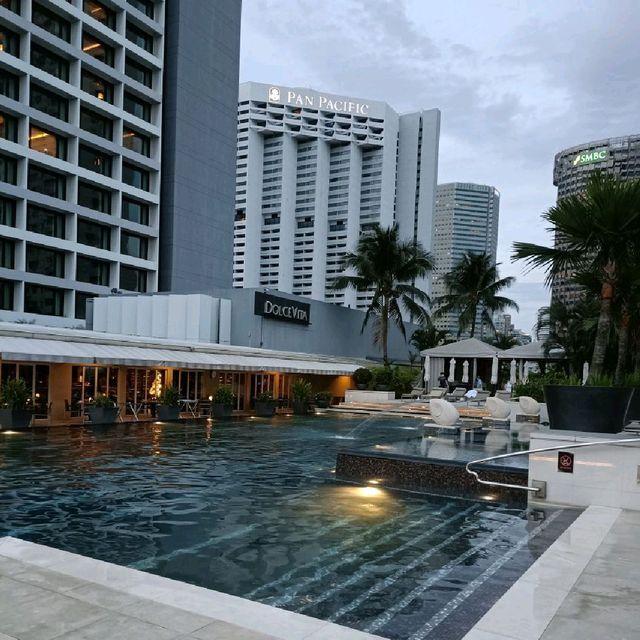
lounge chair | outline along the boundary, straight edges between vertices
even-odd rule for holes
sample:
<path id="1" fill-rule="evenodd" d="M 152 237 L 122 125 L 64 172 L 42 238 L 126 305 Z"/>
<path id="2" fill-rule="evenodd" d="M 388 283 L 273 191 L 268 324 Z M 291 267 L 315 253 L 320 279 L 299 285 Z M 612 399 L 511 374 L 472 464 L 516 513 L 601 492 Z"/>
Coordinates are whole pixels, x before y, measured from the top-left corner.
<path id="1" fill-rule="evenodd" d="M 437 387 L 439 388 L 434 388 L 426 395 L 426 399 L 428 400 L 437 399 L 442 399 L 448 390 L 445 388 L 441 388 Z"/>
<path id="2" fill-rule="evenodd" d="M 492 392 L 488 391 L 478 390 L 476 395 L 474 397 L 467 400 L 467 405 L 474 403 L 479 406 L 487 400 L 490 396 Z"/>
<path id="3" fill-rule="evenodd" d="M 446 395 L 446 400 L 450 402 L 456 402 L 464 398 L 464 396 L 467 391 L 466 387 L 456 387 L 452 393 Z"/>
<path id="4" fill-rule="evenodd" d="M 414 400 L 419 399 L 423 396 L 425 392 L 424 388 L 420 387 L 414 387 L 410 393 L 404 394 L 401 395 L 401 399 L 409 399 Z"/>

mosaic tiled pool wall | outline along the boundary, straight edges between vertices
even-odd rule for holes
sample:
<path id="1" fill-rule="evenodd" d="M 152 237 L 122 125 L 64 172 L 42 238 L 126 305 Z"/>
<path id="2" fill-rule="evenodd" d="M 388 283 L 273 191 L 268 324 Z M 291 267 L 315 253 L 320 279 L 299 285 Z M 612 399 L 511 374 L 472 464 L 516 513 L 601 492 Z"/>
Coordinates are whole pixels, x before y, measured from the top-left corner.
<path id="1" fill-rule="evenodd" d="M 432 459 L 426 461 L 387 454 L 372 454 L 367 452 L 343 451 L 337 453 L 336 472 L 336 479 L 367 483 L 373 481 L 387 487 L 410 489 L 445 495 L 460 495 L 465 497 L 490 499 L 519 504 L 527 504 L 527 491 L 488 486 L 480 484 L 465 470 L 465 463 L 452 461 L 443 461 Z M 480 473 L 482 479 L 504 483 L 526 486 L 528 481 L 528 473 L 526 469 L 521 469 L 483 465 L 476 468 Z"/>

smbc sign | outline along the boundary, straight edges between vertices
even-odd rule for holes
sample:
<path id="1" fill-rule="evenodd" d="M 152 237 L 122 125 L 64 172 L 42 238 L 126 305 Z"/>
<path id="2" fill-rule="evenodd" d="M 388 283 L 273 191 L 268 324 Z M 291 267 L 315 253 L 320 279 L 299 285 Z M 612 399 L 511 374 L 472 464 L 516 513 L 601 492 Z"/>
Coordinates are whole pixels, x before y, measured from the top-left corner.
<path id="1" fill-rule="evenodd" d="M 580 166 L 604 161 L 608 159 L 609 155 L 608 149 L 601 149 L 580 153 L 577 154 L 572 162 L 573 166 Z"/>

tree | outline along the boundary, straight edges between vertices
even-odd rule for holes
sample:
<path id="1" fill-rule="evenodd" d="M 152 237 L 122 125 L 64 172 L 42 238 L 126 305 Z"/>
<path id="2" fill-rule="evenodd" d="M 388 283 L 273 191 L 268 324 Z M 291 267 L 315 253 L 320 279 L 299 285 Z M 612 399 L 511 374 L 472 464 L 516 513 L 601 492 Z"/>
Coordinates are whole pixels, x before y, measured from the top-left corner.
<path id="1" fill-rule="evenodd" d="M 512 277 L 499 278 L 498 264 L 493 263 L 489 255 L 467 252 L 453 269 L 443 277 L 447 293 L 434 301 L 438 306 L 436 314 L 440 316 L 452 312 L 458 313 L 458 337 L 470 327 L 470 338 L 475 336 L 478 311 L 482 323 L 494 330 L 492 314 L 507 308 L 519 309 L 517 303 L 512 299 L 499 295 L 501 291 L 511 286 L 516 279 Z"/>
<path id="2" fill-rule="evenodd" d="M 640 181 L 625 181 L 610 174 L 597 172 L 588 178 L 585 190 L 581 193 L 563 198 L 541 216 L 549 223 L 548 230 L 561 240 L 554 248 L 523 242 L 514 243 L 513 260 L 524 260 L 528 268 L 545 268 L 548 285 L 557 276 L 567 271 L 577 283 L 584 277 L 595 278 L 598 284 L 599 314 L 591 364 L 592 375 L 600 375 L 604 372 L 605 358 L 611 332 L 614 298 L 621 293 L 622 275 L 628 266 L 637 260 L 637 244 L 640 240 Z"/>
<path id="3" fill-rule="evenodd" d="M 447 332 L 437 329 L 433 323 L 429 321 L 419 328 L 414 331 L 409 341 L 412 346 L 419 352 L 423 350 L 438 346 L 444 343 L 447 337 Z"/>
<path id="4" fill-rule="evenodd" d="M 424 306 L 430 302 L 426 293 L 414 285 L 415 281 L 425 277 L 432 268 L 432 258 L 419 243 L 400 240 L 398 228 L 395 224 L 391 227 L 384 228 L 377 225 L 369 232 L 361 235 L 355 252 L 345 254 L 342 263 L 342 269 L 347 272 L 337 278 L 334 283 L 334 288 L 341 290 L 351 287 L 358 291 L 372 290 L 372 299 L 365 314 L 361 331 L 372 321 L 374 328 L 374 342 L 382 348 L 384 366 L 388 366 L 388 333 L 391 322 L 396 325 L 406 341 L 406 335 L 403 319 L 403 311 L 411 318 L 423 323 L 428 317 L 428 313 Z"/>

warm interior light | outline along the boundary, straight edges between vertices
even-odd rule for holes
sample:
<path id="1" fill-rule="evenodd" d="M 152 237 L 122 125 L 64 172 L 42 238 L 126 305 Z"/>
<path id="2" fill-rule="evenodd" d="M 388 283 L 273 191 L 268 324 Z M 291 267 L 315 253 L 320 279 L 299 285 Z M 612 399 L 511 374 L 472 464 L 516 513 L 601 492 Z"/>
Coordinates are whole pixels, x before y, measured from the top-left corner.
<path id="1" fill-rule="evenodd" d="M 50 134 L 45 132 L 39 132 L 39 133 L 31 135 L 29 138 L 30 141 L 38 139 L 46 138 L 50 136 Z"/>
<path id="2" fill-rule="evenodd" d="M 103 47 L 101 43 L 92 43 L 94 44 L 84 45 L 82 49 L 84 52 L 88 52 L 97 48 Z"/>

